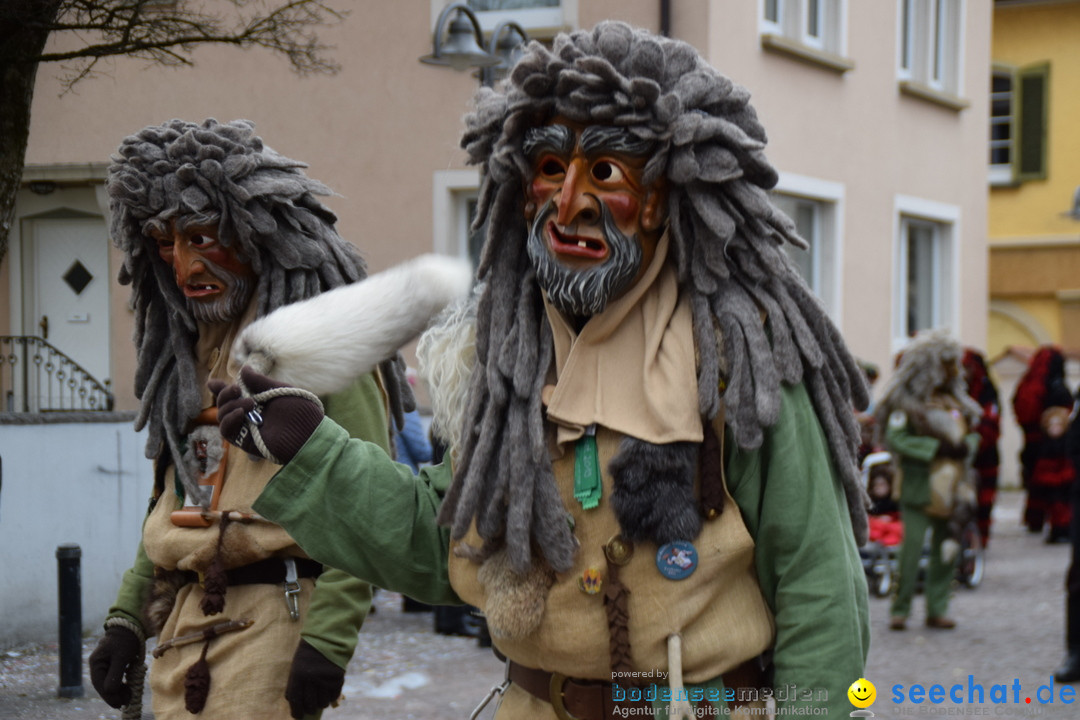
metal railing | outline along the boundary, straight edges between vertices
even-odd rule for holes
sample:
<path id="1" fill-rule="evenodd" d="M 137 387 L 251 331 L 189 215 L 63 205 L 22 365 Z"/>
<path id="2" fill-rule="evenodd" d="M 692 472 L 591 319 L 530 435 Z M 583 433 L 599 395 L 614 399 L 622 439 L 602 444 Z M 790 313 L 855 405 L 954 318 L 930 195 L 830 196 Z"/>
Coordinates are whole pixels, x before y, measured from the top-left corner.
<path id="1" fill-rule="evenodd" d="M 109 389 L 109 381 L 100 382 L 76 362 L 42 338 L 31 336 L 0 336 L 0 412 L 17 413 L 71 411 L 112 411 L 115 398 Z"/>

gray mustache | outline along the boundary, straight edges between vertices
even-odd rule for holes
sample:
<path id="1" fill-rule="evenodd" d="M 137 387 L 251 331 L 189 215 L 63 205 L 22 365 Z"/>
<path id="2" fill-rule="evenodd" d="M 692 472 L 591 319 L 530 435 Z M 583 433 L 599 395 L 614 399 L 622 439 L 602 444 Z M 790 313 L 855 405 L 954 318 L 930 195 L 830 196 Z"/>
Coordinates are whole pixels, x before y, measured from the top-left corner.
<path id="1" fill-rule="evenodd" d="M 531 227 L 527 243 L 527 251 L 535 269 L 538 282 L 554 306 L 567 315 L 591 316 L 602 312 L 610 300 L 622 292 L 636 276 L 644 257 L 637 236 L 628 236 L 619 231 L 609 208 L 597 199 L 600 210 L 602 232 L 609 251 L 609 257 L 600 265 L 584 270 L 574 270 L 559 263 L 551 254 L 544 239 L 543 230 L 554 210 L 554 203 L 552 197 L 541 208 Z"/>

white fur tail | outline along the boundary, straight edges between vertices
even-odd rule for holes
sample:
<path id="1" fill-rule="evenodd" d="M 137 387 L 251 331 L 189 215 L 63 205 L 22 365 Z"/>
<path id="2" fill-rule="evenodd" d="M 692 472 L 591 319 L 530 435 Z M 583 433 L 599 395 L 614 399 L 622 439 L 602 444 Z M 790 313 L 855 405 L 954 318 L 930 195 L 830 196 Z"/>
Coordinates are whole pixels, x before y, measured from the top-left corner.
<path id="1" fill-rule="evenodd" d="M 322 395 L 344 390 L 359 376 L 370 371 L 423 331 L 445 306 L 468 296 L 472 278 L 471 267 L 467 261 L 432 254 L 419 257 L 351 285 L 340 287 L 307 300 L 282 307 L 248 326 L 236 341 L 232 352 L 235 360 L 277 380 Z"/>

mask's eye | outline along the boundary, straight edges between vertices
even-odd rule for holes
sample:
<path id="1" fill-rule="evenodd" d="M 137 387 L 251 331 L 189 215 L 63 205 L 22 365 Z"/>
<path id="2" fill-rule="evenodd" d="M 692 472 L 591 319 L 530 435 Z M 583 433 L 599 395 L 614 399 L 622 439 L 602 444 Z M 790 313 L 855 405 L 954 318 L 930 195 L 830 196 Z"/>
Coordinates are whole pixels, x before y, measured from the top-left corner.
<path id="1" fill-rule="evenodd" d="M 625 176 L 622 169 L 617 165 L 609 161 L 602 160 L 593 165 L 592 170 L 593 177 L 598 181 L 606 183 L 617 183 L 622 181 Z"/>
<path id="2" fill-rule="evenodd" d="M 204 248 L 213 245 L 216 241 L 216 239 L 205 235 L 196 234 L 191 236 L 190 243 L 193 247 L 200 248 Z"/>
<path id="3" fill-rule="evenodd" d="M 548 157 L 541 160 L 538 170 L 541 176 L 548 177 L 562 176 L 565 172 L 565 168 L 562 162 L 553 157 Z"/>

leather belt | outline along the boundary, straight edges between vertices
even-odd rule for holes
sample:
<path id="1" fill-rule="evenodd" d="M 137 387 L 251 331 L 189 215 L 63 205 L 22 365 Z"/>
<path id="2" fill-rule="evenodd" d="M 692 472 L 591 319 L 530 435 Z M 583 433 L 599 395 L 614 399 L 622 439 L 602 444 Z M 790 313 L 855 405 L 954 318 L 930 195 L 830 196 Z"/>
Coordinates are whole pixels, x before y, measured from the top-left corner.
<path id="1" fill-rule="evenodd" d="M 651 717 L 652 702 L 644 698 L 645 692 L 626 693 L 624 699 L 616 701 L 613 696 L 613 684 L 605 681 L 581 680 L 542 670 L 527 667 L 509 660 L 508 677 L 511 682 L 539 699 L 552 705 L 556 715 L 561 720 L 606 720 L 630 716 Z M 722 675 L 725 687 L 734 689 L 738 699 L 740 688 L 761 688 L 766 679 L 760 657 L 754 657 Z M 746 703 L 736 701 L 730 705 L 740 706 Z M 632 687 L 642 690 L 639 686 L 622 687 L 624 691 Z M 631 699 L 631 695 L 639 697 L 636 701 Z"/>
<path id="2" fill-rule="evenodd" d="M 626 710 L 642 708 L 631 713 L 636 716 L 646 717 L 653 703 L 644 699 L 644 693 L 634 693 L 639 699 L 631 701 L 629 693 L 624 701 L 614 701 L 612 683 L 603 681 L 590 681 L 568 678 L 564 675 L 526 667 L 509 660 L 508 678 L 512 682 L 544 702 L 550 702 L 559 720 L 603 720 L 624 716 Z M 617 716 L 616 707 L 621 712 Z"/>
<path id="3" fill-rule="evenodd" d="M 227 582 L 229 586 L 256 584 L 280 584 L 286 582 L 286 571 L 285 558 L 268 558 L 235 568 L 226 571 Z M 298 578 L 317 578 L 321 573 L 323 568 L 322 564 L 307 558 L 292 558 L 296 564 Z M 187 572 L 186 576 L 189 582 L 195 583 L 200 582 L 198 574 L 193 572 Z"/>

